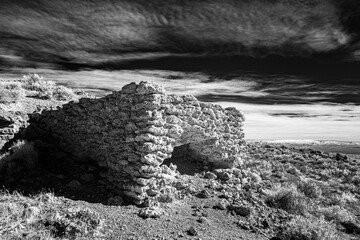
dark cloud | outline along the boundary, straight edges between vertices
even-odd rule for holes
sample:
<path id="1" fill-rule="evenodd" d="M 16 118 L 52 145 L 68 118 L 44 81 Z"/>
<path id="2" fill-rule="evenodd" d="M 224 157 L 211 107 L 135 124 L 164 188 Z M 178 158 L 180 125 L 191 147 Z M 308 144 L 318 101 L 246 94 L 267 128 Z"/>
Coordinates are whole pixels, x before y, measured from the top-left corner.
<path id="1" fill-rule="evenodd" d="M 0 5 L 0 62 L 12 65 L 21 65 L 43 63 L 57 63 L 69 68 L 92 66 L 105 66 L 109 63 L 115 63 L 171 55 L 231 55 L 261 58 L 272 56 L 311 58 L 317 57 L 339 59 L 355 59 L 358 48 L 359 19 L 359 8 L 356 0 L 307 0 L 281 0 L 242 0 L 226 0 L 222 1 L 208 0 L 167 0 L 165 5 L 163 0 L 144 1 L 138 0 L 124 0 L 120 1 L 106 0 L 34 0 L 30 1 L 12 0 L 1 0 Z"/>

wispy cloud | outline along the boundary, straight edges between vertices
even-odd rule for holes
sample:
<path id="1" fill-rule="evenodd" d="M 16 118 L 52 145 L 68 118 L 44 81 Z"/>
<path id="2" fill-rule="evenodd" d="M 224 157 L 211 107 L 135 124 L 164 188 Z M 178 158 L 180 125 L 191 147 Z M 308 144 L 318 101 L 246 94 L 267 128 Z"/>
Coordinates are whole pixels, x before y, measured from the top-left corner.
<path id="1" fill-rule="evenodd" d="M 0 11 L 0 45 L 14 55 L 26 57 L 28 60 L 44 62 L 86 64 L 92 66 L 102 63 L 148 57 L 151 52 L 153 56 L 165 54 L 221 54 L 262 57 L 268 55 L 295 56 L 309 56 L 313 54 L 330 52 L 347 46 L 354 36 L 344 30 L 337 6 L 331 0 L 319 1 L 263 1 L 259 0 L 247 1 L 230 0 L 216 1 L 171 1 L 164 4 L 162 0 L 146 1 L 109 1 L 105 0 L 91 1 L 78 1 L 33 0 L 29 2 L 14 0 L 2 5 Z M 10 60 L 14 63 L 16 59 L 5 56 L 4 60 Z"/>

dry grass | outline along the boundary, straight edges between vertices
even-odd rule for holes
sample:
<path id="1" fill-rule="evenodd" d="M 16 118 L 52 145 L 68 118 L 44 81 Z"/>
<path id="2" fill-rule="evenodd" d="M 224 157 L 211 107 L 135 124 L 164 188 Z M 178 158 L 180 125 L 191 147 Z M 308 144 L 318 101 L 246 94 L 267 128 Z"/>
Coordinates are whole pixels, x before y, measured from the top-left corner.
<path id="1" fill-rule="evenodd" d="M 20 83 L 18 82 L 10 82 L 2 81 L 4 82 L 0 82 L 0 103 L 12 103 L 16 102 L 22 98 L 24 97 L 24 91 L 22 88 Z"/>
<path id="2" fill-rule="evenodd" d="M 350 223 L 357 227 L 357 217 L 349 208 L 348 203 L 357 203 L 357 199 L 353 196 L 348 194 L 338 195 L 339 200 L 335 202 L 331 201 L 334 205 L 330 206 L 328 201 L 331 196 L 322 192 L 321 186 L 314 180 L 299 180 L 298 182 L 277 185 L 267 192 L 268 195 L 265 201 L 270 207 L 282 209 L 293 215 L 295 215 L 293 220 L 279 233 L 279 239 L 285 240 L 320 240 L 345 239 L 338 236 L 339 231 L 344 223 Z"/>
<path id="3" fill-rule="evenodd" d="M 76 206 L 69 206 L 64 199 L 55 197 L 52 193 L 43 193 L 30 198 L 17 193 L 11 194 L 3 192 L 0 195 L 0 235 L 1 239 L 77 239 L 83 237 L 94 237 L 99 236 L 102 225 L 102 221 L 97 213 L 87 208 Z"/>
<path id="4" fill-rule="evenodd" d="M 319 198 L 322 194 L 322 191 L 320 187 L 313 181 L 307 180 L 303 180 L 305 181 L 300 181 L 297 183 L 297 187 L 299 191 L 300 191 L 306 196 L 310 198 L 315 199 Z"/>
<path id="5" fill-rule="evenodd" d="M 28 91 L 28 93 L 32 95 L 33 97 L 37 97 L 43 99 L 51 99 L 59 101 L 68 101 L 75 98 L 75 94 L 72 89 L 62 86 L 57 86 L 54 82 L 50 81 L 44 81 L 42 77 L 36 74 L 31 74 L 29 75 L 25 75 L 21 81 L 22 85 L 22 89 L 23 88 Z"/>
<path id="6" fill-rule="evenodd" d="M 281 209 L 293 214 L 297 214 L 304 215 L 309 210 L 309 206 L 310 200 L 301 192 L 297 188 L 294 184 L 290 184 L 292 185 L 287 185 L 283 186 L 279 185 L 274 187 L 272 190 L 268 191 L 268 196 L 266 202 L 269 206 Z"/>
<path id="7" fill-rule="evenodd" d="M 328 222 L 333 222 L 337 224 L 345 222 L 354 222 L 355 220 L 355 216 L 350 212 L 346 209 L 340 206 L 329 206 L 331 207 L 326 207 L 318 208 L 316 212 L 319 216 L 319 214 L 323 216 L 325 220 L 330 221 Z"/>
<path id="8" fill-rule="evenodd" d="M 30 92 L 34 93 L 37 97 L 45 99 L 51 99 L 52 93 L 52 89 L 54 88 L 55 84 L 54 82 L 48 81 L 44 81 L 43 78 L 36 74 L 30 74 L 32 75 L 27 75 L 23 76 L 22 83 L 22 87 L 29 92 Z"/>
<path id="9" fill-rule="evenodd" d="M 322 218 L 316 218 L 312 217 L 308 218 L 305 218 L 301 216 L 295 216 L 287 225 L 278 235 L 278 239 L 285 240 L 339 240 L 343 239 L 339 235 L 334 224 L 330 223 L 326 221 Z"/>
<path id="10" fill-rule="evenodd" d="M 23 76 L 22 80 L 14 81 L 0 81 L 0 103 L 8 104 L 11 103 L 15 103 L 22 100 L 27 96 L 43 99 L 55 100 L 60 101 L 68 101 L 76 99 L 76 95 L 73 90 L 64 86 L 60 86 L 55 84 L 55 82 L 42 80 L 44 78 L 36 74 L 31 74 Z"/>
<path id="11" fill-rule="evenodd" d="M 71 100 L 75 98 L 75 94 L 72 89 L 68 88 L 64 86 L 57 86 L 52 89 L 52 98 L 59 101 L 67 101 Z"/>
<path id="12" fill-rule="evenodd" d="M 11 103 L 15 103 L 25 99 L 25 97 L 33 97 L 43 99 L 53 100 L 60 101 L 69 101 L 77 98 L 73 90 L 64 86 L 60 86 L 55 84 L 55 82 L 42 80 L 44 78 L 36 74 L 25 75 L 22 79 L 15 81 L 4 81 L 6 80 L 0 82 L 0 103 L 8 104 Z"/>

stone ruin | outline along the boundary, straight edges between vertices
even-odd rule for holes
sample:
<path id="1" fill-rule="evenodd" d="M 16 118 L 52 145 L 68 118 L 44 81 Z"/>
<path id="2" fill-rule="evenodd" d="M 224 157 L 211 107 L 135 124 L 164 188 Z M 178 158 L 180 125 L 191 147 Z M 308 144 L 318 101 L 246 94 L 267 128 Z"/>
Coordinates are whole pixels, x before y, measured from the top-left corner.
<path id="1" fill-rule="evenodd" d="M 15 135 L 19 132 L 20 128 L 26 124 L 27 116 L 26 114 L 17 113 L 13 113 L 8 111 L 6 111 L 0 108 L 0 152 L 4 146 L 12 139 L 13 139 Z"/>
<path id="2" fill-rule="evenodd" d="M 155 197 L 162 188 L 176 177 L 176 166 L 170 164 L 170 168 L 163 164 L 164 160 L 171 157 L 174 147 L 188 144 L 192 152 L 196 153 L 201 164 L 217 168 L 225 168 L 237 166 L 241 162 L 240 151 L 244 135 L 242 129 L 244 118 L 241 112 L 234 108 L 223 108 L 218 105 L 200 102 L 194 97 L 190 95 L 183 96 L 167 95 L 165 89 L 157 85 L 147 82 L 127 84 L 119 91 L 98 99 L 83 98 L 76 102 L 71 102 L 55 110 L 45 110 L 40 114 L 33 114 L 29 120 L 30 124 L 26 132 L 31 134 L 31 140 L 44 139 L 45 135 L 56 141 L 61 150 L 70 154 L 75 159 L 91 159 L 99 166 L 107 169 L 105 177 L 109 183 L 114 185 L 119 193 L 131 198 L 134 202 L 140 204 L 150 197 Z"/>

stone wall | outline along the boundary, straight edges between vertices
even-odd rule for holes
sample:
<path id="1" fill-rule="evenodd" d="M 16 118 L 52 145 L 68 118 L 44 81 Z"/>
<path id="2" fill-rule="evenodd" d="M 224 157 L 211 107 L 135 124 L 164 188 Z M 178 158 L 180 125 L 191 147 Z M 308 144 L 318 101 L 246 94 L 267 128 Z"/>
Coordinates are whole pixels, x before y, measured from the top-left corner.
<path id="1" fill-rule="evenodd" d="M 135 202 L 140 203 L 149 197 L 153 197 L 166 181 L 170 181 L 176 174 L 175 167 L 162 165 L 164 159 L 171 157 L 174 147 L 189 144 L 190 149 L 200 156 L 204 164 L 210 165 L 214 167 L 231 167 L 240 163 L 239 150 L 244 135 L 241 128 L 245 117 L 235 108 L 228 108 L 224 109 L 218 105 L 200 102 L 193 96 L 188 96 L 167 95 L 162 87 L 146 82 L 142 82 L 138 84 L 132 83 L 125 86 L 119 91 L 99 99 L 81 99 L 77 102 L 71 102 L 56 110 L 48 111 L 33 115 L 30 120 L 30 129 L 34 136 L 40 137 L 45 133 L 57 140 L 62 150 L 71 154 L 78 159 L 89 158 L 95 161 L 98 165 L 109 169 L 106 177 L 111 183 L 116 185 L 119 191 L 132 198 Z"/>
<path id="2" fill-rule="evenodd" d="M 11 112 L 3 110 L 0 107 L 0 151 L 4 148 L 9 141 L 9 140 L 13 139 L 15 135 L 19 132 L 20 128 L 25 126 L 26 125 L 27 115 L 25 114 Z"/>

